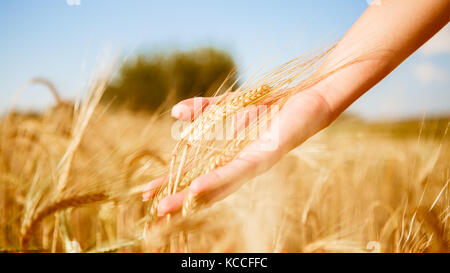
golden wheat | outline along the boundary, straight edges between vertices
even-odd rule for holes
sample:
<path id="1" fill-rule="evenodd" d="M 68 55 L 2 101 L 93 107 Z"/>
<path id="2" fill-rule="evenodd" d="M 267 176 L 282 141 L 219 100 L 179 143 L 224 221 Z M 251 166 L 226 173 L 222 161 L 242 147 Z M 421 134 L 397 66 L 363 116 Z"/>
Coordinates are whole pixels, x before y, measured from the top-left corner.
<path id="1" fill-rule="evenodd" d="M 188 137 L 195 133 L 203 136 L 214 126 L 208 123 L 225 119 L 248 106 L 281 102 L 296 90 L 293 86 L 307 87 L 321 77 L 302 77 L 299 72 L 313 70 L 316 62 L 303 59 L 291 62 L 252 83 L 244 84 L 238 92 L 225 95 L 188 127 L 184 138 L 177 143 L 168 137 L 172 122 L 168 117 L 151 116 L 125 111 L 114 112 L 94 103 L 98 97 L 93 95 L 87 96 L 88 101 L 42 115 L 11 114 L 0 120 L 0 251 L 11 252 L 55 251 L 108 252 L 192 251 L 197 252 L 365 252 L 373 251 L 394 252 L 449 252 L 450 211 L 449 167 L 450 143 L 446 132 L 448 121 L 410 123 L 407 128 L 417 133 L 407 134 L 399 130 L 401 123 L 377 125 L 350 118 L 344 118 L 287 155 L 268 172 L 247 183 L 237 192 L 211 207 L 203 208 L 201 201 L 190 195 L 182 212 L 190 217 L 172 217 L 169 225 L 153 225 L 142 237 L 141 232 L 149 215 L 156 215 L 157 202 L 166 196 L 186 189 L 194 179 L 233 160 L 249 140 L 245 137 L 219 142 Z M 147 181 L 165 174 L 166 180 L 151 202 L 143 204 L 139 197 Z M 68 134 L 57 116 L 63 116 L 70 129 Z"/>
<path id="2" fill-rule="evenodd" d="M 39 224 L 44 218 L 53 214 L 60 211 L 73 207 L 78 207 L 102 201 L 109 199 L 107 195 L 103 193 L 95 193 L 93 194 L 89 194 L 78 196 L 74 196 L 67 198 L 61 200 L 48 205 L 41 210 L 34 214 L 32 219 L 28 222 L 24 222 L 22 230 L 21 244 L 22 248 L 26 248 L 32 234 L 35 230 Z"/>

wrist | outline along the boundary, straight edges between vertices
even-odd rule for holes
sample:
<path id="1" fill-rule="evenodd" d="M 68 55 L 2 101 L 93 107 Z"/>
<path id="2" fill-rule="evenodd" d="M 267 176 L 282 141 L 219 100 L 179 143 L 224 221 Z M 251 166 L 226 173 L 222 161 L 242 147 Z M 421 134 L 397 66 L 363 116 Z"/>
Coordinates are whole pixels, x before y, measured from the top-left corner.
<path id="1" fill-rule="evenodd" d="M 382 54 L 380 53 L 375 55 L 355 60 L 334 69 L 336 70 L 328 76 L 311 87 L 311 92 L 315 92 L 325 101 L 328 106 L 330 123 L 333 121 L 356 100 L 380 81 L 396 67 L 391 66 L 389 53 Z"/>

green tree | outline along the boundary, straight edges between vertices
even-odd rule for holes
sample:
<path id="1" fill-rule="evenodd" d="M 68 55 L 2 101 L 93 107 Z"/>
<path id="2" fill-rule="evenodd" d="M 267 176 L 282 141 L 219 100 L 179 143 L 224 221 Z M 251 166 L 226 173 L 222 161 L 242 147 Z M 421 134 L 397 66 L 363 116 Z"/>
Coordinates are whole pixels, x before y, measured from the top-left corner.
<path id="1" fill-rule="evenodd" d="M 177 99 L 179 100 L 194 96 L 200 96 L 209 95 L 217 90 L 218 87 L 229 77 L 224 87 L 228 87 L 236 80 L 235 76 L 228 77 L 235 71 L 235 64 L 231 56 L 226 52 L 216 49 L 208 47 L 184 52 L 160 53 L 150 55 L 140 54 L 134 59 L 124 64 L 118 76 L 107 88 L 104 95 L 103 102 L 112 102 L 112 105 L 119 106 L 124 106 L 134 110 L 155 110 L 166 100 L 168 95 L 171 91 L 175 92 Z"/>

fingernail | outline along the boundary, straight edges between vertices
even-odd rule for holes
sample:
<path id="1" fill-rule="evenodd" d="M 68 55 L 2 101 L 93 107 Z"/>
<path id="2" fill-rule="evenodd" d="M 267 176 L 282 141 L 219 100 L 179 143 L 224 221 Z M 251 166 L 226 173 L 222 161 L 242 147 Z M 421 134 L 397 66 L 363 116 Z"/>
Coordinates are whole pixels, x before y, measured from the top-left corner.
<path id="1" fill-rule="evenodd" d="M 196 180 L 193 180 L 191 184 L 189 189 L 190 189 L 191 194 L 196 195 L 201 191 L 201 187 L 200 183 Z"/>
<path id="2" fill-rule="evenodd" d="M 144 192 L 142 196 L 142 201 L 144 201 L 144 202 L 149 200 L 151 196 L 151 192 Z"/>
<path id="3" fill-rule="evenodd" d="M 158 205 L 157 212 L 157 216 L 161 216 L 160 217 L 165 215 L 167 211 L 167 205 L 165 203 L 163 199 Z"/>
<path id="4" fill-rule="evenodd" d="M 180 119 L 184 118 L 183 117 L 183 107 L 180 105 L 178 104 L 172 107 L 171 115 L 175 118 Z"/>
<path id="5" fill-rule="evenodd" d="M 151 181 L 144 187 L 143 192 L 147 192 L 154 189 L 157 186 L 156 183 L 157 180 L 153 180 Z"/>

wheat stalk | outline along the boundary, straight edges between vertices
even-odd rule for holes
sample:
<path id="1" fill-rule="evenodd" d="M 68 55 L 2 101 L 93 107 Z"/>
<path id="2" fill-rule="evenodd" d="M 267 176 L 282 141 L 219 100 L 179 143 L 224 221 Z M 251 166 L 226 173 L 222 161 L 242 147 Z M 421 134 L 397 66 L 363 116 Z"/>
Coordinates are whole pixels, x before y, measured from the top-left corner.
<path id="1" fill-rule="evenodd" d="M 210 159 L 209 162 L 202 171 L 200 175 L 207 173 L 232 161 L 238 154 L 248 141 L 236 141 L 231 143 L 227 149 L 225 149 L 223 153 L 218 154 Z M 190 191 L 187 198 L 183 204 L 182 213 L 183 216 L 187 216 L 197 209 L 198 209 L 199 205 L 196 201 L 196 198 Z M 185 183 L 186 185 L 190 184 L 194 178 L 199 176 L 199 175 L 195 176 L 194 175 L 187 177 Z"/>
<path id="2" fill-rule="evenodd" d="M 230 94 L 211 108 L 213 110 L 207 110 L 194 121 L 185 131 L 180 142 L 175 149 L 175 152 L 184 144 L 183 152 L 174 185 L 172 182 L 172 171 L 169 175 L 169 183 L 156 193 L 149 208 L 149 218 L 151 222 L 157 218 L 157 208 L 159 201 L 170 194 L 181 191 L 187 187 L 195 178 L 212 170 L 229 162 L 237 153 L 241 148 L 243 142 L 236 142 L 233 147 L 227 147 L 224 153 L 213 155 L 209 160 L 208 164 L 197 164 L 181 178 L 182 170 L 184 166 L 187 152 L 189 148 L 188 146 L 194 142 L 201 142 L 204 137 L 218 122 L 230 117 L 250 104 L 254 104 L 269 94 L 272 90 L 267 84 L 260 87 L 246 91 Z M 172 170 L 176 158 L 174 155 L 171 165 Z M 189 137 L 191 141 L 186 141 Z"/>
<path id="3" fill-rule="evenodd" d="M 188 187 L 193 180 L 199 176 L 207 173 L 216 168 L 224 165 L 232 160 L 250 140 L 244 136 L 243 141 L 238 139 L 228 140 L 223 149 L 214 150 L 214 141 L 209 141 L 206 136 L 218 123 L 226 120 L 251 105 L 265 105 L 282 104 L 288 97 L 322 79 L 324 76 L 310 75 L 317 63 L 331 52 L 332 48 L 306 59 L 295 59 L 270 72 L 262 75 L 259 80 L 252 83 L 250 78 L 235 92 L 228 92 L 211 105 L 192 122 L 188 128 L 182 132 L 180 140 L 175 147 L 169 172 L 167 186 L 165 182 L 157 191 L 153 198 L 148 210 L 148 217 L 150 224 L 157 218 L 157 208 L 160 201 L 167 196 L 183 190 Z M 197 206 L 194 195 L 189 194 L 182 208 L 183 215 L 187 215 L 193 212 Z M 186 165 L 186 154 L 192 152 L 192 147 L 203 147 L 207 149 L 198 149 Z M 175 165 L 177 157 L 181 153 L 178 169 Z M 189 166 L 186 171 L 185 165 Z"/>
<path id="4" fill-rule="evenodd" d="M 69 208 L 82 206 L 106 200 L 108 199 L 108 195 L 101 193 L 95 193 L 91 194 L 88 194 L 68 197 L 52 203 L 46 206 L 42 209 L 33 215 L 33 218 L 29 222 L 25 222 L 22 227 L 22 231 L 21 244 L 22 248 L 26 247 L 32 235 L 41 221 L 45 218 L 59 211 L 64 210 Z"/>

